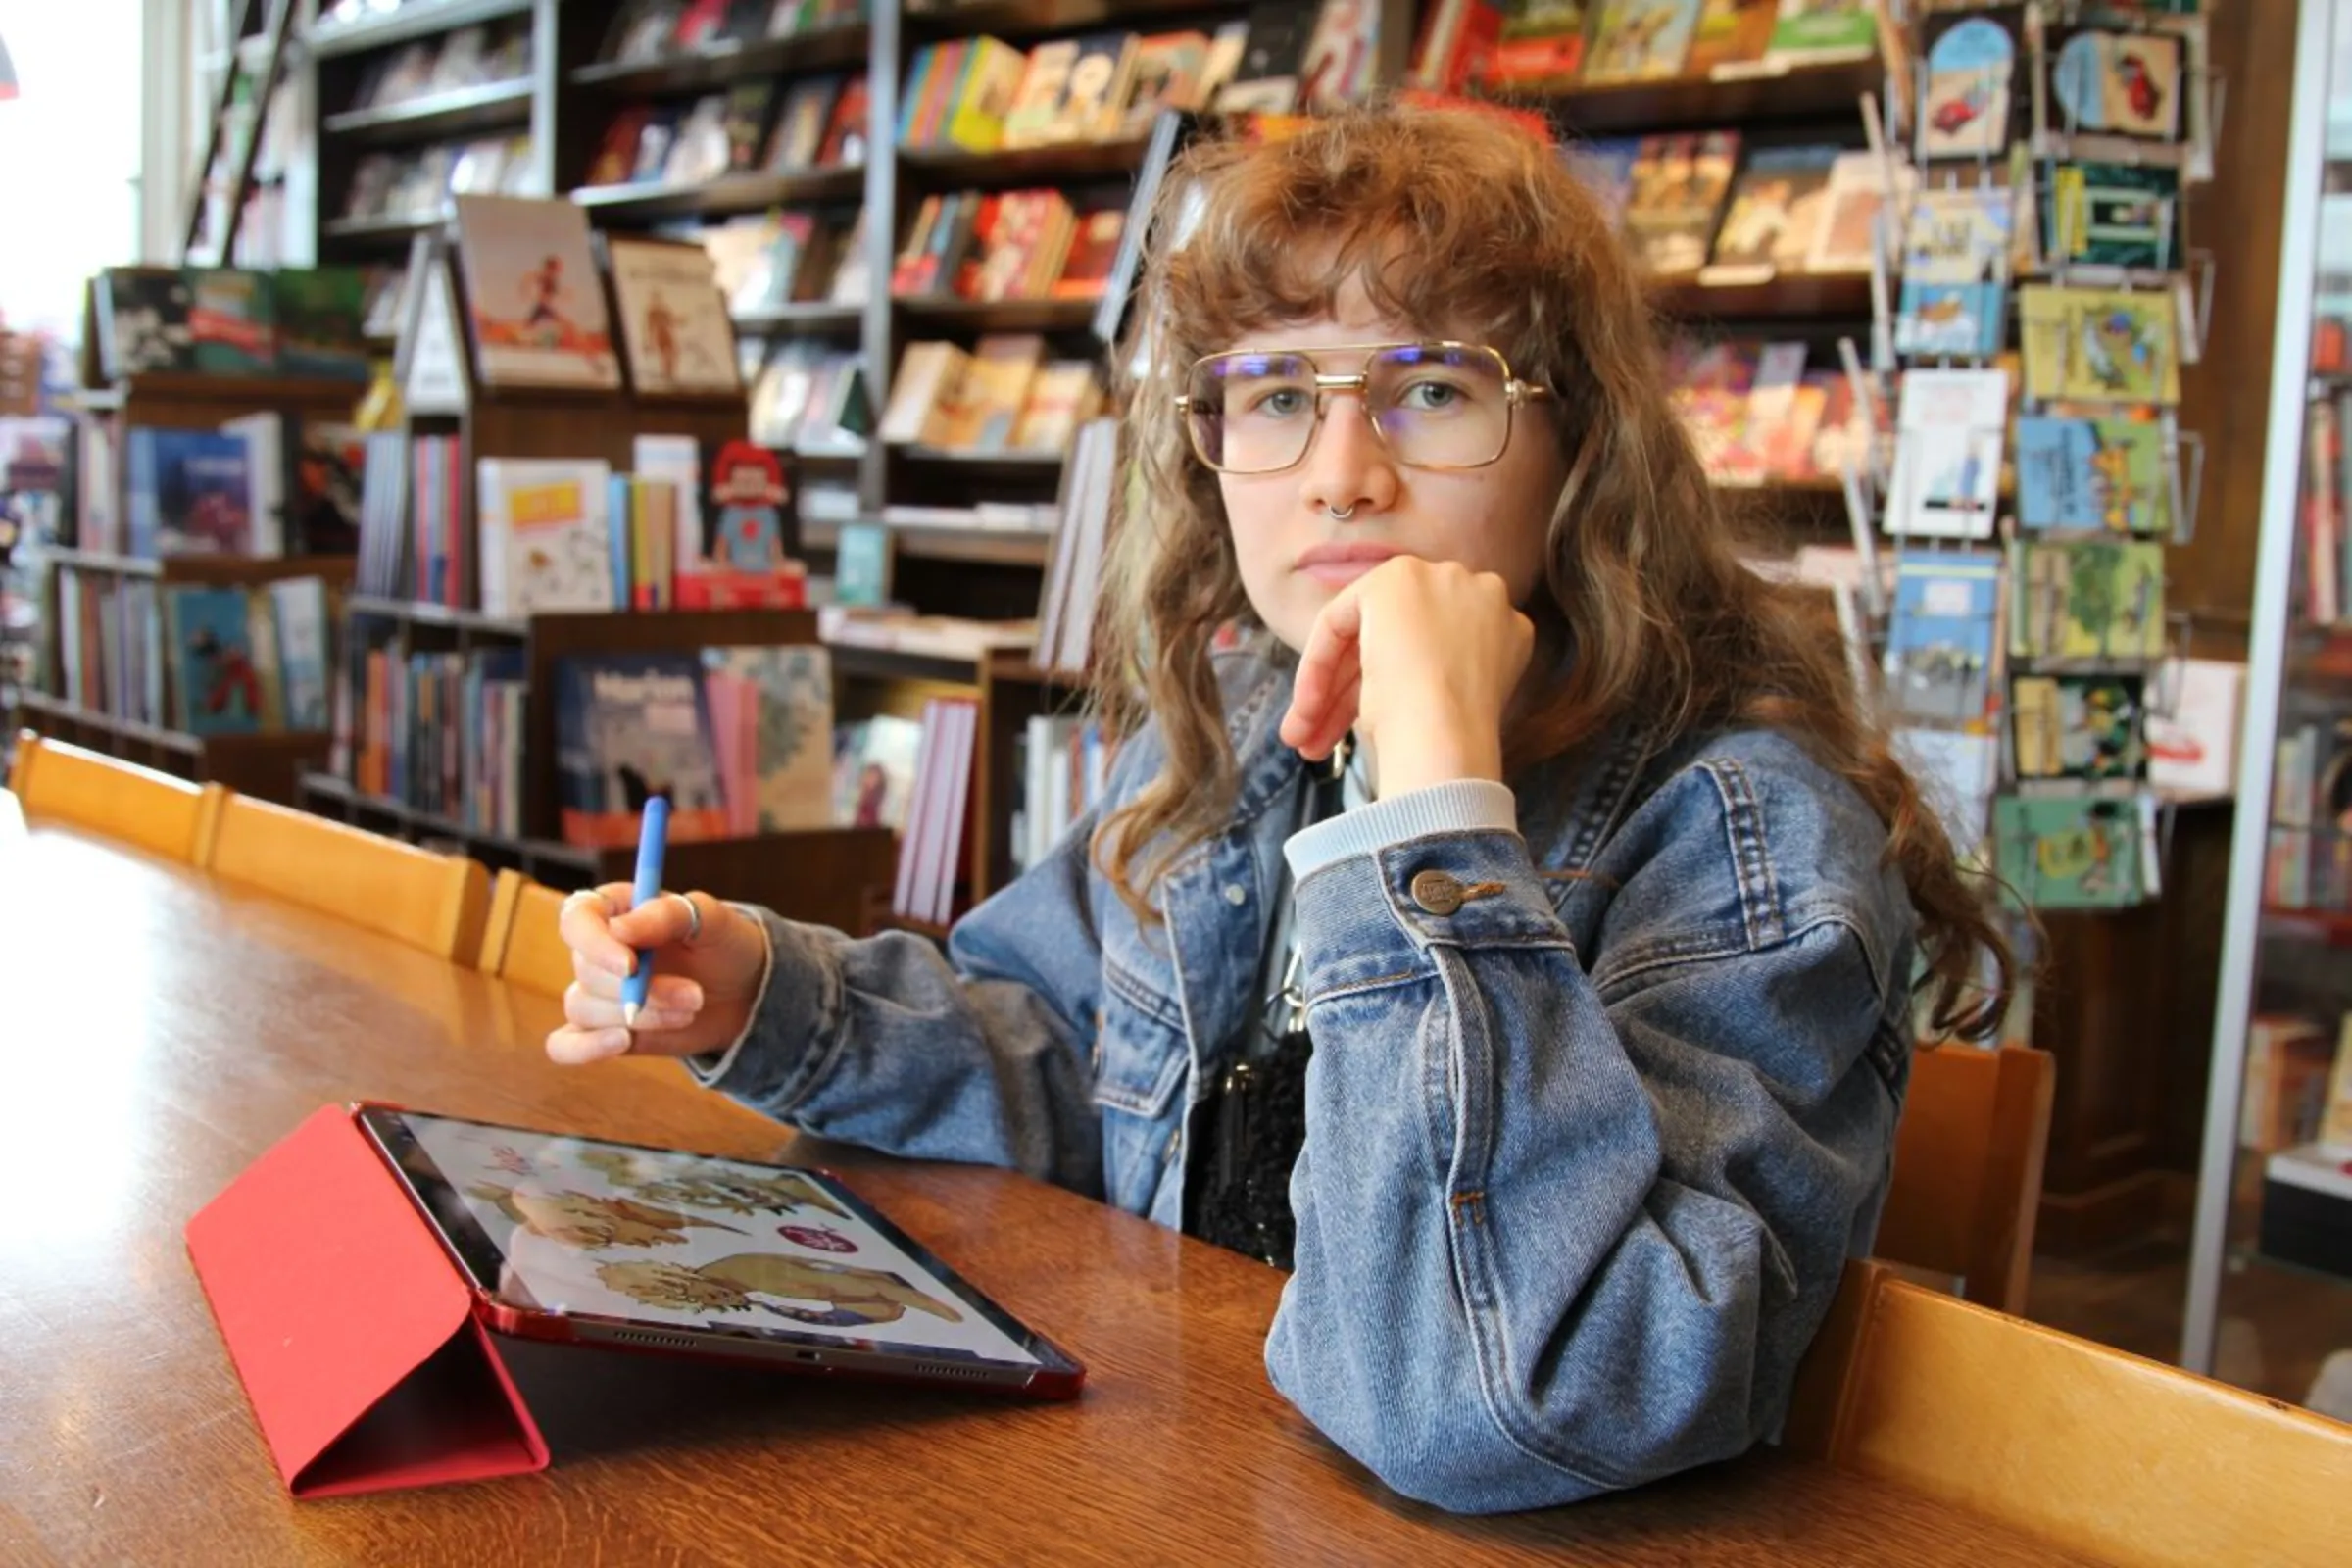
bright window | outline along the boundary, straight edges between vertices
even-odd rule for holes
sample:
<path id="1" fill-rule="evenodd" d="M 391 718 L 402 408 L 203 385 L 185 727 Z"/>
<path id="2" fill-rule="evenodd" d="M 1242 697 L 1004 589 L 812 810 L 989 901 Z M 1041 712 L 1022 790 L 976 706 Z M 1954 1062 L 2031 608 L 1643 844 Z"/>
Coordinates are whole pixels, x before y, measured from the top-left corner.
<path id="1" fill-rule="evenodd" d="M 15 68 L 19 96 L 0 103 L 0 312 L 12 329 L 47 328 L 65 339 L 77 339 L 84 282 L 98 268 L 136 260 L 139 252 L 138 180 L 141 161 L 142 0 L 0 0 L 0 37 Z"/>

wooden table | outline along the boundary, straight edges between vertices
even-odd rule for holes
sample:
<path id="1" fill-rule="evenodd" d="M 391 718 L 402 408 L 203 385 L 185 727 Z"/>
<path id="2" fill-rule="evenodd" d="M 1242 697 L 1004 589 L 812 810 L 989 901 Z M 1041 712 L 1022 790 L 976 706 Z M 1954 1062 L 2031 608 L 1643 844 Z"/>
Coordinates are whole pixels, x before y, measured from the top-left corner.
<path id="1" fill-rule="evenodd" d="M 0 796 L 0 1563 L 492 1562 L 1153 1563 L 1593 1562 L 2044 1562 L 2054 1554 L 2005 1530 L 1886 1487 L 1770 1452 L 1575 1508 L 1513 1517 L 1454 1518 L 1398 1499 L 1317 1436 L 1267 1385 L 1260 1348 L 1281 1282 L 1274 1272 L 1062 1192 L 989 1169 L 912 1165 L 807 1142 L 692 1085 L 674 1064 L 628 1060 L 586 1071 L 554 1068 L 539 1050 L 555 1004 L 394 945 L 60 828 L 15 826 Z M 972 1395 L 833 1385 L 545 1346 L 520 1368 L 556 1456 L 545 1474 L 467 1485 L 297 1504 L 272 1471 L 181 1243 L 187 1217 L 319 1103 L 358 1098 L 744 1156 L 823 1158 L 929 1246 L 1090 1364 L 1090 1390 L 1074 1404 L 1014 1404 Z"/>

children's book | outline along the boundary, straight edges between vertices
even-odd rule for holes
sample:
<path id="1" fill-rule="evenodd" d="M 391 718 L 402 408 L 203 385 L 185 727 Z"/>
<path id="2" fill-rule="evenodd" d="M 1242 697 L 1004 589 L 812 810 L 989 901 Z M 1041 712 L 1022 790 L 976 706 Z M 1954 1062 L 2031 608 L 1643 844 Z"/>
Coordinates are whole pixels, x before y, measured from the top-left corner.
<path id="1" fill-rule="evenodd" d="M 1608 138 L 1592 140 L 1563 140 L 1559 145 L 1562 158 L 1570 170 L 1601 205 L 1613 227 L 1621 226 L 1633 190 L 1635 165 L 1643 144 L 1640 138 Z"/>
<path id="2" fill-rule="evenodd" d="M 723 837 L 729 828 L 699 658 L 688 654 L 604 655 L 561 660 L 556 668 L 559 821 L 564 843 L 588 847 L 632 846 L 646 802 L 657 793 L 671 800 L 669 837 L 676 842 Z"/>
<path id="3" fill-rule="evenodd" d="M 1626 220 L 1628 246 L 1638 264 L 1650 275 L 1662 278 L 1690 276 L 1704 265 L 1740 147 L 1737 131 L 1717 131 L 1702 136 L 1684 134 L 1645 138 L 1636 160 Z"/>
<path id="4" fill-rule="evenodd" d="M 2052 269 L 2079 266 L 2168 271 L 2178 267 L 2177 226 L 2180 175 L 2177 169 L 2148 164 L 2066 160 L 2050 167 L 2040 194 L 2043 257 Z"/>
<path id="5" fill-rule="evenodd" d="M 2091 797 L 2003 797 L 1995 800 L 1996 871 L 2027 906 L 2038 908 L 2110 908 L 2133 906 L 2142 900 L 2139 809 L 2134 800 Z"/>
<path id="6" fill-rule="evenodd" d="M 270 274 L 235 269 L 193 269 L 186 272 L 190 302 L 188 318 L 196 369 L 208 374 L 266 375 L 276 368 L 272 279 Z"/>
<path id="7" fill-rule="evenodd" d="M 1700 0 L 1602 0 L 1591 36 L 1591 46 L 1584 65 L 1583 82 L 1592 85 L 1668 78 L 1681 73 L 1698 19 Z"/>
<path id="8" fill-rule="evenodd" d="M 1920 102 L 1917 145 L 1923 160 L 1993 159 L 2005 152 L 2027 91 L 2018 67 L 2025 54 L 2025 7 L 2007 4 L 1983 11 L 1931 13 L 1920 20 L 1926 64 L 1926 92 Z"/>
<path id="9" fill-rule="evenodd" d="M 110 381 L 152 372 L 185 372 L 195 368 L 195 343 L 190 324 L 192 298 L 186 274 L 176 268 L 118 267 L 106 269 L 91 285 L 97 309 L 101 370 Z"/>
<path id="10" fill-rule="evenodd" d="M 1889 169 L 1899 196 L 1908 197 L 1915 179 L 1910 164 L 1894 164 L 1869 151 L 1852 151 L 1840 155 L 1833 167 L 1822 219 L 1805 270 L 1820 273 L 1866 273 L 1872 271 L 1879 225 L 1899 223 L 1900 202 L 1888 199 Z M 1890 254 L 1901 235 L 1890 231 L 1886 240 Z"/>
<path id="11" fill-rule="evenodd" d="M 734 339 L 710 253 L 697 243 L 616 236 L 605 240 L 635 392 L 641 395 L 687 395 L 741 396 L 742 388 Z"/>
<path id="12" fill-rule="evenodd" d="M 2082 674 L 2020 674 L 2011 681 L 2009 706 L 2014 772 L 2021 783 L 2057 780 L 2073 784 L 2139 783 L 2147 773 L 2147 750 L 2144 738 L 2143 677 L 2137 674 L 2090 673 Z"/>
<path id="13" fill-rule="evenodd" d="M 1490 84 L 1524 88 L 1564 86 L 1575 79 L 1584 61 L 1587 45 L 1588 0 L 1508 0 L 1486 78 Z"/>
<path id="14" fill-rule="evenodd" d="M 2142 535 L 2164 535 L 2173 529 L 2173 459 L 2169 421 L 2116 417 L 2027 416 L 2017 421 L 2017 516 L 2021 527 L 2041 530 L 2092 529 Z"/>
<path id="15" fill-rule="evenodd" d="M 172 683 L 172 720 L 174 727 L 202 736 L 257 733 L 265 724 L 265 699 L 250 627 L 249 603 L 245 589 L 173 584 L 164 588 L 163 606 L 168 651 L 165 662 Z"/>
<path id="16" fill-rule="evenodd" d="M 1754 69 L 1768 49 L 1779 13 L 1778 0 L 1704 0 L 1684 65 L 1684 75 L 1695 77 L 1740 74 L 1743 68 Z"/>
<path id="17" fill-rule="evenodd" d="M 615 609 L 609 521 L 610 468 L 598 460 L 481 459 L 478 463 L 480 609 L 489 615 L 515 618 L 552 612 L 602 612 Z"/>
<path id="18" fill-rule="evenodd" d="M 297 731 L 326 730 L 329 722 L 330 611 L 324 580 L 308 576 L 275 580 L 268 585 L 267 593 L 272 609 L 286 728 Z"/>
<path id="19" fill-rule="evenodd" d="M 1728 211 L 1714 240 L 1710 264 L 1702 273 L 1702 281 L 1716 281 L 1718 273 L 1803 271 L 1824 217 L 1831 172 L 1840 151 L 1835 146 L 1799 146 L 1756 149 L 1734 187 Z"/>
<path id="20" fill-rule="evenodd" d="M 901 716 L 886 715 L 837 726 L 833 737 L 834 824 L 846 827 L 887 827 L 897 832 L 905 827 L 913 784 L 922 727 L 918 721 Z"/>
<path id="21" fill-rule="evenodd" d="M 1886 526 L 1896 537 L 1989 538 L 1994 530 L 2008 403 L 2008 374 L 2000 368 L 1979 369 L 1912 369 L 1901 381 L 1896 448 Z"/>
<path id="22" fill-rule="evenodd" d="M 2013 543 L 2010 655 L 2021 660 L 2150 660 L 2161 656 L 2165 644 L 2163 545 L 2150 540 L 2063 540 L 2028 538 Z"/>
<path id="23" fill-rule="evenodd" d="M 2247 666 L 2241 662 L 2188 659 L 2166 660 L 2152 688 L 2146 726 L 2150 784 L 2160 789 L 2191 796 L 2228 797 L 2234 793 Z"/>
<path id="24" fill-rule="evenodd" d="M 1769 43 L 1768 58 L 1794 66 L 1866 58 L 1877 50 L 1877 32 L 1874 10 L 1878 0 L 1780 0 L 1779 13 Z"/>
<path id="25" fill-rule="evenodd" d="M 2180 398 L 2180 360 L 2172 292 L 2031 286 L 2019 289 L 2020 327 L 2026 396 L 2038 400 L 2059 398 L 2098 403 L 2177 405 Z"/>
<path id="26" fill-rule="evenodd" d="M 568 201 L 466 195 L 455 198 L 460 256 L 476 371 L 485 384 L 617 388 L 621 381 L 584 211 Z"/>
<path id="27" fill-rule="evenodd" d="M 234 432 L 132 426 L 125 437 L 127 553 L 142 557 L 207 554 L 247 555 L 255 553 L 253 460 L 248 439 Z"/>
<path id="28" fill-rule="evenodd" d="M 1728 343 L 1699 344 L 1686 340 L 1671 354 L 1668 368 L 1669 403 L 1686 427 L 1702 466 L 1713 477 L 1728 478 L 1743 440 L 1748 399 L 1759 364 L 1755 345 Z"/>
<path id="29" fill-rule="evenodd" d="M 737 764 L 725 771 L 733 832 L 746 833 L 827 827 L 832 823 L 832 683 L 828 649 L 812 645 L 706 649 L 703 656 L 712 713 L 726 709 L 739 727 L 732 732 Z"/>
<path id="30" fill-rule="evenodd" d="M 370 378 L 373 356 L 364 330 L 368 280 L 357 268 L 324 267 L 313 269 L 283 268 L 274 274 L 272 290 L 277 368 L 288 376 L 341 379 L 364 383 Z"/>
<path id="31" fill-rule="evenodd" d="M 1982 357 L 1998 352 L 2004 337 L 2005 285 L 2012 225 L 2012 204 L 2004 188 L 1987 186 L 1925 190 L 1915 198 L 1906 229 L 1902 286 L 1895 329 L 1895 349 L 1905 355 Z"/>
<path id="32" fill-rule="evenodd" d="M 1991 671 L 1997 646 L 2000 559 L 1991 553 L 1904 551 L 1898 559 L 1894 608 L 1888 630 L 1886 662 L 1889 698 L 1897 710 L 1910 719 L 1981 726 L 1989 712 Z"/>

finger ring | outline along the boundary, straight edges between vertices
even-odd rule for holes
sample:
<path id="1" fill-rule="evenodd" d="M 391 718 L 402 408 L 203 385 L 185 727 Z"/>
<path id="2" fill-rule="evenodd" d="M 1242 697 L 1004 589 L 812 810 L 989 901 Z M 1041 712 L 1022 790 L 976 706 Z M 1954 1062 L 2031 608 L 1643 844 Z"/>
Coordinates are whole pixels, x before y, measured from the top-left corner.
<path id="1" fill-rule="evenodd" d="M 688 914 L 689 926 L 681 945 L 692 946 L 702 934 L 703 920 L 698 906 L 689 894 L 673 892 L 667 896 L 680 900 L 684 905 Z"/>

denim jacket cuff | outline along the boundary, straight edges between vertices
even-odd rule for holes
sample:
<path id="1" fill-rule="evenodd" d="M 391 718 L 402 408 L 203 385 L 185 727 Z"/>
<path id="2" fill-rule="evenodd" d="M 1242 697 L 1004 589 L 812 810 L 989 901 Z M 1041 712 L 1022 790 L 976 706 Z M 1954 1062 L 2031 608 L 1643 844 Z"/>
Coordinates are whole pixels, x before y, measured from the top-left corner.
<path id="1" fill-rule="evenodd" d="M 1305 989 L 1310 998 L 1337 989 L 1396 978 L 1400 967 L 1416 964 L 1428 947 L 1567 946 L 1570 940 L 1523 840 L 1515 831 L 1478 830 L 1425 835 L 1334 862 L 1298 883 L 1296 897 L 1303 944 Z"/>
<path id="2" fill-rule="evenodd" d="M 1395 844 L 1435 833 L 1492 830 L 1515 832 L 1518 825 L 1514 794 L 1506 786 L 1490 780 L 1464 779 L 1436 784 L 1373 802 L 1298 831 L 1285 842 L 1284 852 L 1294 878 L 1298 881 L 1348 856 L 1374 853 Z"/>
<path id="3" fill-rule="evenodd" d="M 681 1058 L 691 1075 L 703 1086 L 717 1089 L 739 1100 L 781 1107 L 805 1094 L 813 1075 L 812 1044 L 826 1033 L 825 1020 L 839 1014 L 838 981 L 821 949 L 794 924 L 758 906 L 738 904 L 733 906 L 762 926 L 766 939 L 766 960 L 745 1029 L 723 1050 Z"/>

